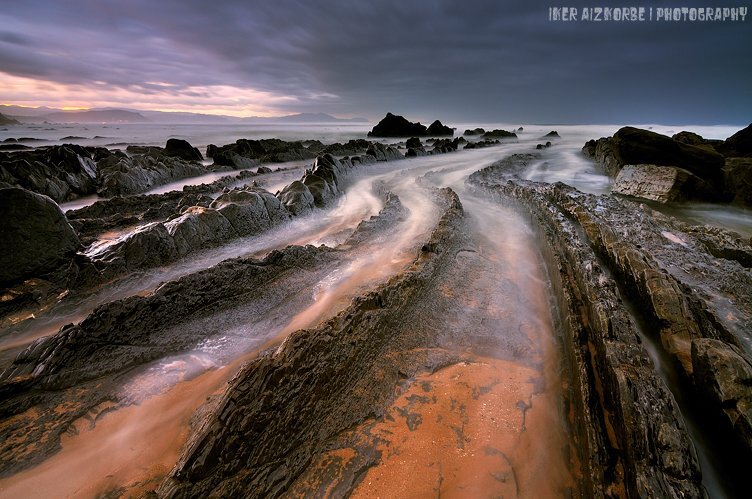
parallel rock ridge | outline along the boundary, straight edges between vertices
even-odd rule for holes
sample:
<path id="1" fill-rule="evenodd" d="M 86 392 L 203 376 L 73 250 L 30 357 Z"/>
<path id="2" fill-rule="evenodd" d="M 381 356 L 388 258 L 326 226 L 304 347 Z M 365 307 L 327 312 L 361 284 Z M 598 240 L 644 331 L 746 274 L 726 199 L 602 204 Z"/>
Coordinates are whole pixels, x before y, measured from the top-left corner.
<path id="1" fill-rule="evenodd" d="M 394 388 L 401 378 L 423 371 L 431 371 L 459 359 L 424 355 L 430 339 L 399 334 L 403 307 L 415 302 L 439 269 L 450 265 L 461 242 L 462 207 L 456 194 L 447 189 L 440 192 L 447 207 L 431 237 L 408 271 L 395 277 L 375 291 L 358 298 L 344 311 L 318 327 L 293 333 L 274 354 L 263 356 L 244 367 L 226 389 L 222 401 L 193 436 L 178 464 L 156 493 L 168 497 L 200 497 L 215 496 L 276 497 L 284 494 L 329 439 L 382 411 L 394 397 Z"/>
<path id="2" fill-rule="evenodd" d="M 307 306 L 312 298 L 307 292 L 336 267 L 348 261 L 365 244 L 396 229 L 406 213 L 397 196 L 385 191 L 378 191 L 385 205 L 377 216 L 361 223 L 343 245 L 336 248 L 305 246 L 293 246 L 273 251 L 262 260 L 239 258 L 226 260 L 215 266 L 166 283 L 147 296 L 135 296 L 107 303 L 97 308 L 78 324 L 65 326 L 57 334 L 40 339 L 21 352 L 10 367 L 0 374 L 0 418 L 9 423 L 0 425 L 0 477 L 24 469 L 42 460 L 60 448 L 60 435 L 76 420 L 106 400 L 111 407 L 124 407 L 135 402 L 131 397 L 122 393 L 122 381 L 146 363 L 165 356 L 190 351 L 202 342 L 227 335 L 227 324 L 242 323 L 244 328 L 256 328 L 262 340 L 266 330 L 282 330 L 289 319 L 276 310 Z M 56 411 L 51 409 L 75 399 L 76 410 Z"/>
<path id="3" fill-rule="evenodd" d="M 638 332 L 618 294 L 624 292 L 638 307 L 646 324 L 652 325 L 647 332 L 656 336 L 679 370 L 679 375 L 693 387 L 692 399 L 700 400 L 712 419 L 724 430 L 724 452 L 731 456 L 731 466 L 752 460 L 752 297 L 752 278 L 740 261 L 714 258 L 709 247 L 734 236 L 720 229 L 691 227 L 610 195 L 597 197 L 583 194 L 563 184 L 548 185 L 510 179 L 499 167 L 490 167 L 470 177 L 473 184 L 502 199 L 513 199 L 532 212 L 541 226 L 546 247 L 559 271 L 552 276 L 560 282 L 564 304 L 570 315 L 563 321 L 570 326 L 571 370 L 579 380 L 580 399 L 573 401 L 586 418 L 579 433 L 593 493 L 597 496 L 624 487 L 628 496 L 701 496 L 698 464 L 675 402 L 640 343 Z M 736 239 L 743 256 L 752 251 L 748 244 Z M 609 275 L 613 272 L 621 286 Z"/>

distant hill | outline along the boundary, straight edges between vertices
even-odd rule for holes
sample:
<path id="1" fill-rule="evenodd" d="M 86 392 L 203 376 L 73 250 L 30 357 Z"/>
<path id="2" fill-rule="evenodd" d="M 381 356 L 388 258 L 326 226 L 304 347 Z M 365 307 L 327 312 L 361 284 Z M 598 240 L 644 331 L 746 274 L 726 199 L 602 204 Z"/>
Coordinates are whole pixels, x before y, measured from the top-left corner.
<path id="1" fill-rule="evenodd" d="M 23 122 L 32 123 L 39 123 L 44 121 L 62 123 L 144 123 L 148 122 L 166 124 L 222 124 L 245 123 L 249 124 L 258 123 L 367 123 L 368 119 L 360 118 L 337 118 L 325 113 L 301 113 L 278 117 L 241 117 L 184 112 L 142 111 L 133 109 L 111 108 L 97 108 L 89 110 L 68 111 L 46 107 L 31 107 L 0 105 L 0 113 L 11 115 Z"/>
<path id="2" fill-rule="evenodd" d="M 5 115 L 1 113 L 0 114 L 0 125 L 21 124 L 16 120 Z"/>
<path id="3" fill-rule="evenodd" d="M 130 111 L 120 110 L 89 110 L 87 111 L 71 111 L 57 112 L 43 115 L 37 118 L 42 118 L 46 121 L 61 123 L 146 123 L 151 121 L 139 113 Z"/>
<path id="4" fill-rule="evenodd" d="M 361 118 L 336 118 L 330 115 L 323 113 L 301 113 L 275 118 L 260 118 L 266 121 L 293 123 L 317 123 L 334 122 L 367 123 L 368 120 Z"/>

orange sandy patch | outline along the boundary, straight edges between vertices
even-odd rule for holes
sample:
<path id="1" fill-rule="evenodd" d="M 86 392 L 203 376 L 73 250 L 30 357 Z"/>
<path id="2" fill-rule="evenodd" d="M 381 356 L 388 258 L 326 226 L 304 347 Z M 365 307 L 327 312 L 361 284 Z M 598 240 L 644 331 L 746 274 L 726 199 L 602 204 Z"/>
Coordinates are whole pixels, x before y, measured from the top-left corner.
<path id="1" fill-rule="evenodd" d="M 562 430 L 556 405 L 546 402 L 544 397 L 534 395 L 534 381 L 540 374 L 531 368 L 507 361 L 484 358 L 476 362 L 456 364 L 429 375 L 420 376 L 398 397 L 384 420 L 373 427 L 369 433 L 383 442 L 378 448 L 382 453 L 381 463 L 368 470 L 352 497 L 498 497 L 559 497 L 570 481 L 565 459 L 555 450 Z"/>

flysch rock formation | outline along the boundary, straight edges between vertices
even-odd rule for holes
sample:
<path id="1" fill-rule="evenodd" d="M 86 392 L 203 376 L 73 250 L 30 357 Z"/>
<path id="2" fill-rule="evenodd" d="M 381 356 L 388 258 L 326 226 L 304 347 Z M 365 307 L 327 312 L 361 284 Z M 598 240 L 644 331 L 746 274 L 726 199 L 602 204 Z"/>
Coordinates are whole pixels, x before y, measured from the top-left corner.
<path id="1" fill-rule="evenodd" d="M 505 203 L 516 203 L 534 216 L 552 268 L 551 277 L 566 314 L 561 320 L 567 332 L 564 345 L 575 385 L 571 400 L 578 420 L 571 421 L 586 471 L 585 490 L 594 496 L 609 495 L 672 497 L 703 497 L 697 460 L 678 408 L 665 382 L 660 379 L 639 335 L 638 325 L 624 305 L 624 299 L 634 304 L 645 333 L 660 345 L 669 358 L 668 365 L 689 388 L 687 396 L 699 403 L 711 423 L 722 429 L 719 444 L 730 467 L 752 460 L 752 277 L 749 272 L 750 242 L 723 229 L 687 225 L 638 204 L 610 195 L 590 196 L 563 184 L 540 184 L 512 178 L 506 165 L 515 163 L 514 157 L 470 176 L 472 185 Z"/>
<path id="2" fill-rule="evenodd" d="M 65 326 L 57 333 L 30 344 L 0 376 L 0 477 L 29 467 L 59 450 L 61 435 L 81 418 L 95 420 L 104 413 L 138 403 L 150 393 L 123 393 L 122 387 L 153 360 L 197 348 L 201 343 L 217 338 L 239 342 L 237 349 L 247 349 L 243 334 L 232 335 L 231 327 L 253 328 L 261 340 L 274 340 L 264 336 L 285 326 L 290 318 L 279 310 L 308 306 L 313 299 L 311 290 L 333 269 L 344 264 L 359 251 L 368 251 L 367 246 L 396 231 L 407 213 L 397 197 L 387 192 L 380 192 L 385 204 L 379 215 L 361 223 L 340 248 L 292 246 L 273 251 L 262 260 L 247 258 L 229 259 L 213 267 L 164 284 L 148 296 L 135 296 L 107 303 L 97 308 L 78 324 Z M 56 411 L 63 404 L 67 411 Z"/>
<path id="3" fill-rule="evenodd" d="M 221 400 L 191 439 L 177 466 L 157 491 L 158 495 L 169 497 L 243 496 L 252 497 L 275 497 L 287 491 L 329 439 L 383 410 L 394 396 L 394 388 L 400 380 L 422 372 L 431 372 L 464 359 L 462 354 L 430 349 L 436 342 L 435 336 L 405 323 L 411 303 L 419 303 L 438 273 L 450 266 L 463 242 L 463 211 L 457 195 L 447 189 L 440 193 L 446 205 L 441 220 L 407 272 L 397 275 L 376 290 L 354 300 L 350 306 L 332 319 L 315 328 L 295 332 L 275 351 L 250 363 L 239 372 L 226 390 Z M 344 490 L 352 489 L 358 473 L 345 478 Z M 377 457 L 372 453 L 363 455 L 365 468 Z"/>

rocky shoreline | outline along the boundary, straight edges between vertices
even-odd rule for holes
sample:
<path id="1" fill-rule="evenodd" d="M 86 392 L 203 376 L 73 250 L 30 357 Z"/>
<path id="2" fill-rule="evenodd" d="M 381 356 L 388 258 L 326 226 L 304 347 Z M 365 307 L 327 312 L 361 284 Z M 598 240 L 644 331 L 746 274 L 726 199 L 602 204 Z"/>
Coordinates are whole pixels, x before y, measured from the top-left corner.
<path id="1" fill-rule="evenodd" d="M 561 184 L 538 184 L 513 178 L 509 163 L 523 167 L 529 156 L 520 155 L 472 175 L 469 183 L 506 203 L 516 203 L 534 215 L 553 267 L 551 275 L 566 314 L 562 320 L 567 335 L 565 340 L 577 389 L 572 394 L 577 416 L 587 419 L 576 432 L 581 440 L 582 462 L 589 465 L 585 487 L 596 495 L 622 490 L 629 496 L 643 496 L 659 490 L 659 496 L 704 495 L 699 483 L 699 466 L 674 398 L 642 345 L 636 322 L 648 325 L 646 333 L 659 342 L 690 391 L 686 396 L 697 401 L 723 429 L 720 447 L 733 456 L 728 462 L 750 462 L 752 451 L 750 436 L 752 390 L 749 383 L 752 378 L 752 278 L 744 264 L 751 249 L 749 243 L 722 229 L 687 225 L 647 208 L 611 195 L 591 196 Z M 744 256 L 734 259 L 734 252 L 717 252 L 726 240 Z M 636 318 L 624 306 L 623 299 L 635 304 Z M 569 421 L 577 429 L 578 420 Z"/>
<path id="2" fill-rule="evenodd" d="M 409 189 L 396 195 L 379 180 L 370 186 L 374 216 L 348 228 L 335 246 L 282 245 L 260 258 L 231 258 L 184 273 L 150 289 L 82 308 L 84 317 L 26 345 L 0 374 L 0 477 L 10 477 L 65 451 L 64 438 L 169 391 L 170 373 L 162 385 L 139 384 L 161 364 L 199 363 L 198 374 L 181 374 L 188 385 L 208 372 L 215 381 L 180 423 L 179 459 L 135 485 L 101 492 L 114 496 L 144 492 L 157 497 L 277 497 L 284 494 L 369 495 L 371 479 L 389 483 L 396 456 L 409 450 L 397 440 L 427 446 L 436 432 L 448 430 L 459 463 L 470 452 L 485 453 L 481 478 L 438 468 L 436 494 L 445 478 L 506 494 L 532 493 L 535 476 L 518 461 L 533 438 L 551 438 L 550 468 L 564 467 L 555 491 L 568 497 L 707 497 L 708 460 L 723 470 L 725 492 L 742 495 L 746 467 L 752 457 L 752 241 L 722 227 L 684 223 L 653 208 L 694 200 L 750 206 L 750 126 L 721 142 L 684 131 L 671 137 L 629 127 L 584 145 L 583 153 L 601 165 L 613 181 L 612 194 L 590 195 L 565 184 L 532 182 L 522 178 L 557 148 L 558 132 L 537 136 L 527 152 L 507 155 L 450 187 L 430 188 L 469 171 L 421 159 Z M 409 138 L 391 145 L 361 139 L 327 145 L 318 141 L 246 140 L 206 148 L 215 165 L 204 167 L 202 153 L 184 141 L 170 139 L 165 148 L 131 147 L 127 153 L 68 145 L 0 154 L 0 209 L 3 227 L 0 322 L 5 330 L 51 316 L 96 291 L 234 242 L 249 240 L 324 214 L 377 163 L 494 146 L 519 139 L 515 131 L 466 129 L 470 142 L 436 120 L 429 128 L 389 113 L 368 135 Z M 503 242 L 492 243 L 480 216 L 508 217 L 498 207 L 520 214 L 532 229 L 546 265 L 513 278 L 502 274 L 522 262 L 501 254 Z M 352 267 L 353 262 L 394 243 L 414 216 L 428 224 L 412 238 L 403 261 L 391 254 L 388 275 Z M 155 185 L 209 171 L 229 173 L 216 181 L 162 194 L 135 194 Z M 274 193 L 263 188 L 268 162 L 311 161 L 310 167 L 279 173 L 287 184 Z M 321 286 L 344 271 L 364 274 L 334 302 L 314 307 L 326 294 Z M 63 214 L 56 202 L 93 193 L 115 196 Z M 559 354 L 546 358 L 534 334 L 553 336 Z M 466 429 L 487 405 L 494 408 L 483 426 Z M 525 280 L 543 283 L 534 298 L 521 289 Z M 521 303 L 538 299 L 543 305 L 497 305 L 513 296 Z M 552 310 L 554 324 L 546 327 L 543 307 Z M 300 323 L 289 311 L 314 314 Z M 492 433 L 499 442 L 479 447 Z M 521 311 L 542 317 L 510 318 Z M 500 381 L 500 372 L 519 374 Z M 469 404 L 480 412 L 468 417 Z"/>

